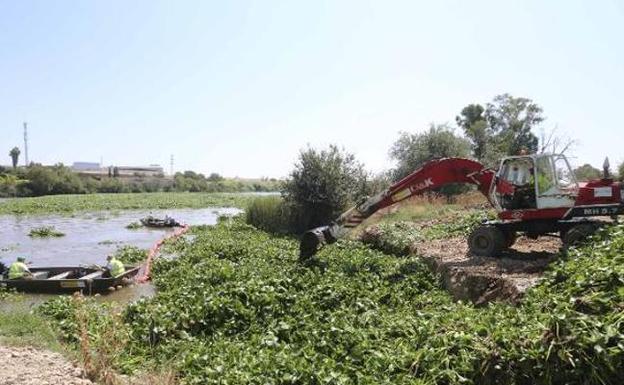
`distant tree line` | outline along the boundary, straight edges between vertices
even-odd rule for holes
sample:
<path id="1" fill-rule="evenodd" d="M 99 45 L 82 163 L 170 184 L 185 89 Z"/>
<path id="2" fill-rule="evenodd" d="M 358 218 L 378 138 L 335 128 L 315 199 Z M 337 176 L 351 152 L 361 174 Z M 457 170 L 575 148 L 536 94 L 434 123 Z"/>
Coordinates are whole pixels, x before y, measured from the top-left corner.
<path id="1" fill-rule="evenodd" d="M 201 174 L 190 171 L 176 174 L 173 179 L 146 177 L 121 178 L 115 177 L 97 177 L 75 174 L 70 168 L 60 164 L 53 166 L 44 166 L 32 163 L 29 167 L 0 168 L 0 197 L 23 197 L 49 195 L 69 194 L 111 193 L 168 192 L 251 192 L 278 191 L 281 186 L 278 180 L 266 178 L 255 180 L 226 179 L 215 173 L 206 178 Z"/>
<path id="2" fill-rule="evenodd" d="M 227 179 L 216 173 L 212 173 L 207 177 L 202 174 L 190 171 L 176 173 L 173 180 L 172 191 L 205 192 L 258 192 L 279 191 L 281 187 L 282 182 L 274 178 L 261 178 L 256 180 L 234 179 Z"/>

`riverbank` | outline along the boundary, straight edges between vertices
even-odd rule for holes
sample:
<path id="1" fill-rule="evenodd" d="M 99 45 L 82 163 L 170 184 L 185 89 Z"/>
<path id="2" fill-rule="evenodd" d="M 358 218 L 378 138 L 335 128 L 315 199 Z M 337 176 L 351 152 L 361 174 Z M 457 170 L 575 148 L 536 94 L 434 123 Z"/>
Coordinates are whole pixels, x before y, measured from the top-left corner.
<path id="1" fill-rule="evenodd" d="M 86 378 L 84 371 L 75 363 L 69 361 L 59 353 L 27 347 L 9 347 L 0 345 L 0 383 L 6 385 L 55 385 L 59 384 L 68 385 L 89 385 L 94 383 Z"/>
<path id="2" fill-rule="evenodd" d="M 116 385 L 138 372 L 163 373 L 167 383 L 201 384 L 206 383 L 316 383 L 471 384 L 494 383 L 510 385 L 522 383 L 619 384 L 624 380 L 624 338 L 622 318 L 624 299 L 624 268 L 620 258 L 624 250 L 624 230 L 620 224 L 598 235 L 593 244 L 565 255 L 555 255 L 554 262 L 543 265 L 543 278 L 514 305 L 496 302 L 479 307 L 468 301 L 457 301 L 425 255 L 433 249 L 413 248 L 414 244 L 437 244 L 443 263 L 448 253 L 463 257 L 466 251 L 455 245 L 482 219 L 483 209 L 434 207 L 424 210 L 400 211 L 379 223 L 379 231 L 369 232 L 368 246 L 356 241 L 343 241 L 324 247 L 314 259 L 304 264 L 298 260 L 298 242 L 292 238 L 272 235 L 245 224 L 240 218 L 220 221 L 216 226 L 193 226 L 190 236 L 165 246 L 178 258 L 157 260 L 153 268 L 153 283 L 157 289 L 156 295 L 120 307 L 81 297 L 59 297 L 21 313 L 10 311 L 0 317 L 0 340 L 58 343 L 75 353 L 93 379 L 111 375 Z M 419 226 L 404 223 L 406 218 L 411 221 L 422 218 Z"/>
<path id="3" fill-rule="evenodd" d="M 0 206 L 0 215 L 60 214 L 71 215 L 78 212 L 91 211 L 111 211 L 149 209 L 203 208 L 210 207 L 228 207 L 245 208 L 255 195 L 244 193 L 172 193 L 127 193 L 105 194 L 63 195 L 46 196 L 31 198 L 11 198 L 4 200 Z"/>
<path id="4" fill-rule="evenodd" d="M 193 238 L 181 240 L 172 246 L 180 257 L 174 260 L 159 260 L 154 267 L 154 283 L 158 289 L 157 296 L 129 305 L 119 314 L 107 313 L 89 301 L 62 298 L 42 307 L 42 313 L 55 320 L 70 343 L 76 343 L 76 332 L 87 327 L 90 346 L 117 370 L 128 373 L 165 364 L 185 383 L 351 383 L 435 384 L 488 383 L 510 384 L 527 383 L 545 384 L 552 383 L 620 384 L 624 377 L 624 338 L 621 319 L 624 269 L 619 261 L 624 245 L 622 226 L 612 228 L 593 244 L 553 263 L 541 282 L 527 293 L 518 306 L 501 303 L 480 307 L 453 299 L 422 258 L 416 255 L 395 256 L 370 249 L 357 242 L 341 242 L 324 248 L 311 263 L 298 263 L 296 240 L 273 236 L 235 220 L 193 229 Z"/>

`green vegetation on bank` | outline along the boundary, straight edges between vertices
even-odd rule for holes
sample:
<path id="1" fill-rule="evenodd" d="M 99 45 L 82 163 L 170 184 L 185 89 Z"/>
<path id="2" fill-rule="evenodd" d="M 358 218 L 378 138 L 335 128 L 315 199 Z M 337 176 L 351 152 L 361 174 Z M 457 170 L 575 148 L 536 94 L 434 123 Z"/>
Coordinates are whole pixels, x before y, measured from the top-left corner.
<path id="1" fill-rule="evenodd" d="M 67 214 L 82 211 L 119 210 L 138 209 L 165 209 L 188 208 L 223 207 L 233 207 L 244 208 L 253 197 L 245 194 L 213 193 L 139 193 L 137 194 L 99 194 L 77 195 L 60 195 L 31 198 L 12 198 L 0 203 L 0 215 L 13 214 L 33 214 L 56 213 Z"/>
<path id="2" fill-rule="evenodd" d="M 26 297 L 20 294 L 9 292 L 4 289 L 0 288 L 0 344 L 6 345 L 29 346 L 49 349 L 57 351 L 61 351 L 61 345 L 56 331 L 47 319 L 33 311 L 28 302 Z"/>
<path id="3" fill-rule="evenodd" d="M 457 236 L 468 237 L 473 229 L 485 221 L 495 218 L 494 212 L 475 209 L 470 209 L 455 207 L 450 207 L 446 205 L 430 205 L 426 211 L 415 210 L 411 205 L 404 206 L 393 215 L 382 218 L 380 222 L 365 229 L 360 236 L 361 241 L 373 248 L 388 253 L 398 255 L 406 255 L 410 253 L 415 242 L 453 237 Z M 414 222 L 413 214 L 420 218 L 420 222 Z"/>
<path id="4" fill-rule="evenodd" d="M 245 214 L 246 222 L 254 226 L 259 229 L 276 234 L 287 234 L 292 231 L 293 226 L 290 206 L 284 203 L 283 199 L 279 196 L 269 196 L 265 197 L 259 197 L 252 200 L 245 210 Z"/>
<path id="5" fill-rule="evenodd" d="M 390 384 L 620 384 L 624 376 L 624 225 L 617 225 L 598 234 L 591 245 L 577 250 L 556 262 L 541 284 L 529 292 L 518 307 L 496 303 L 480 309 L 451 299 L 418 256 L 398 257 L 369 249 L 356 242 L 341 242 L 323 249 L 313 263 L 303 266 L 297 260 L 297 242 L 289 238 L 275 237 L 234 219 L 212 227 L 194 227 L 192 239 L 183 239 L 171 245 L 180 256 L 174 260 L 158 260 L 153 269 L 159 294 L 126 307 L 119 318 L 104 309 L 90 311 L 87 324 L 92 349 L 112 345 L 107 325 L 115 325 L 115 335 L 122 339 L 119 351 L 108 353 L 113 366 L 126 372 L 166 364 L 180 375 L 184 384 L 260 383 L 283 384 Z M 76 303 L 63 297 L 42 307 L 41 312 L 56 320 L 69 341 L 80 340 Z M 453 227 L 449 232 L 464 231 Z"/>

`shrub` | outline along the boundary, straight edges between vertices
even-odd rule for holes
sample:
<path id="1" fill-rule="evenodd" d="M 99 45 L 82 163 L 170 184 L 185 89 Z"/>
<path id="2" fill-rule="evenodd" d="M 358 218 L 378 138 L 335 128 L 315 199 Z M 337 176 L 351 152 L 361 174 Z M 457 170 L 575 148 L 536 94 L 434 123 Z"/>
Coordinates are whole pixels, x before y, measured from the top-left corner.
<path id="1" fill-rule="evenodd" d="M 282 193 L 286 202 L 293 210 L 293 225 L 292 230 L 299 233 L 318 226 L 325 225 L 342 213 L 348 206 L 354 204 L 358 197 L 368 193 L 369 187 L 366 173 L 361 165 L 352 154 L 348 153 L 332 144 L 328 149 L 319 151 L 309 148 L 301 152 L 298 161 L 290 175 L 290 179 L 285 182 Z"/>
<path id="2" fill-rule="evenodd" d="M 259 229 L 278 234 L 288 233 L 291 228 L 291 211 L 286 203 L 280 197 L 274 196 L 258 197 L 251 201 L 246 211 L 246 223 L 254 226 Z"/>

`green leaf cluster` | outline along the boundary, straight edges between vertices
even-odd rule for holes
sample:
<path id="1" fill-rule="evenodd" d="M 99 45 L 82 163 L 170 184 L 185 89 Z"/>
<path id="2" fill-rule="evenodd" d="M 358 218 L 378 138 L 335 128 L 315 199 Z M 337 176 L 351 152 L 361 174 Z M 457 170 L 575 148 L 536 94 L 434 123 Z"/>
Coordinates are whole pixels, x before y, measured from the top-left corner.
<path id="1" fill-rule="evenodd" d="M 31 237 L 37 238 L 54 237 L 60 237 L 65 236 L 65 234 L 59 231 L 53 226 L 42 226 L 34 228 L 33 228 L 29 231 L 28 235 Z"/>

